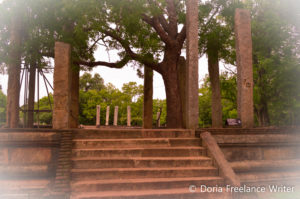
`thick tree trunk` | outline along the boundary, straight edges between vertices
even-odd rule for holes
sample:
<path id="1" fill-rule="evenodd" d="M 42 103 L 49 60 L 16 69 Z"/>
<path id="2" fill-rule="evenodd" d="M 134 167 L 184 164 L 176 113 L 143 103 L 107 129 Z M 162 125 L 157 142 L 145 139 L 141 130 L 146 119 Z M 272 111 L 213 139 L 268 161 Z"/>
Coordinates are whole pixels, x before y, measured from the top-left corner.
<path id="1" fill-rule="evenodd" d="M 259 126 L 268 126 L 270 123 L 269 115 L 268 110 L 268 106 L 266 101 L 262 99 L 260 102 L 259 107 L 255 107 L 255 112 L 257 116 L 258 120 Z"/>
<path id="2" fill-rule="evenodd" d="M 17 128 L 19 123 L 19 103 L 20 87 L 20 83 L 21 61 L 21 53 L 20 49 L 21 39 L 21 33 L 19 23 L 17 23 L 17 20 L 13 19 L 12 24 L 12 26 L 10 35 L 10 39 L 11 45 L 10 44 L 9 62 L 8 71 L 9 79 L 8 77 L 7 99 L 7 105 L 6 122 L 6 126 L 9 128 Z"/>
<path id="3" fill-rule="evenodd" d="M 208 51 L 208 68 L 211 85 L 212 93 L 211 99 L 212 119 L 212 127 L 222 127 L 222 113 L 221 94 L 220 84 L 219 73 L 219 68 L 218 51 L 216 51 L 210 50 L 212 51 Z"/>
<path id="4" fill-rule="evenodd" d="M 28 106 L 28 110 L 30 110 L 26 113 L 28 113 L 27 127 L 29 128 L 33 128 L 34 120 L 34 106 L 35 88 L 35 83 L 36 69 L 36 65 L 35 61 L 32 61 L 30 65 L 30 70 L 29 85 L 29 89 Z"/>
<path id="5" fill-rule="evenodd" d="M 166 93 L 167 109 L 167 127 L 170 128 L 182 128 L 182 119 L 183 116 L 182 111 L 182 107 L 180 93 L 179 85 L 179 81 L 177 67 L 177 59 L 173 59 L 172 61 L 168 62 L 167 62 L 165 67 L 163 67 L 167 69 L 167 72 L 162 74 L 165 86 Z"/>

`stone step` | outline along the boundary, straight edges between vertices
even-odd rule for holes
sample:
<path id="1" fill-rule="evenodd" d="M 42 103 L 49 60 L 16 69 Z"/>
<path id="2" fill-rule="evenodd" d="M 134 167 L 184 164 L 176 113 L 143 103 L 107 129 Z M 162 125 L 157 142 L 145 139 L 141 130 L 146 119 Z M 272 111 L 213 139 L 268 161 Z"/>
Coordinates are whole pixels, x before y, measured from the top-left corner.
<path id="1" fill-rule="evenodd" d="M 300 159 L 291 159 L 287 160 L 260 160 L 246 161 L 232 162 L 230 163 L 235 172 L 240 173 L 244 172 L 259 171 L 283 171 L 300 170 Z"/>
<path id="2" fill-rule="evenodd" d="M 90 180 L 109 179 L 127 179 L 150 178 L 172 178 L 191 177 L 218 176 L 218 169 L 214 167 L 209 166 L 205 167 L 185 167 L 163 168 L 126 168 L 110 169 L 112 168 L 104 169 L 72 169 L 72 181 Z"/>
<path id="3" fill-rule="evenodd" d="M 115 147 L 116 148 L 133 148 L 142 147 L 146 148 L 151 147 L 166 147 L 170 146 L 172 147 L 187 146 L 191 147 L 192 146 L 201 146 L 201 140 L 197 138 L 153 138 L 151 139 L 74 139 L 73 141 L 74 147 L 72 147 L 76 149 L 83 148 L 93 148 L 98 147 L 96 148 L 102 147 L 111 148 Z"/>
<path id="4" fill-rule="evenodd" d="M 291 181 L 294 180 L 299 182 L 300 184 L 300 172 L 299 170 L 297 171 L 273 171 L 266 172 L 268 171 L 254 172 L 238 173 L 238 177 L 239 177 L 242 183 L 258 183 L 263 182 L 268 183 L 269 181 L 272 185 L 275 182 Z"/>
<path id="5" fill-rule="evenodd" d="M 76 169 L 84 169 L 105 168 L 134 168 L 153 167 L 157 167 L 161 168 L 168 167 L 185 167 L 212 166 L 212 159 L 204 156 L 200 156 L 198 157 L 134 157 L 128 158 L 118 157 L 114 157 L 84 158 L 72 158 L 73 168 Z"/>
<path id="6" fill-rule="evenodd" d="M 199 187 L 202 185 L 210 186 L 214 186 L 218 185 L 220 186 L 224 186 L 224 180 L 219 177 L 194 177 L 192 178 L 160 178 L 138 179 L 125 179 L 103 180 L 91 180 L 75 182 L 71 184 L 72 189 L 73 193 L 80 192 L 87 192 L 110 191 L 131 191 L 150 190 L 169 189 L 180 188 L 184 188 L 188 189 L 190 185 L 196 185 L 194 186 Z"/>
<path id="7" fill-rule="evenodd" d="M 31 194 L 44 192 L 50 184 L 50 180 L 46 179 L 27 179 L 25 180 L 0 180 L 0 193 L 3 194 Z"/>
<path id="8" fill-rule="evenodd" d="M 179 188 L 175 189 L 167 189 L 153 190 L 131 191 L 121 191 L 115 192 L 111 191 L 99 192 L 79 193 L 73 194 L 71 195 L 71 199 L 201 199 L 232 199 L 232 194 L 224 190 L 224 188 L 222 192 L 209 193 L 211 192 L 201 192 L 200 190 L 195 192 L 190 192 L 188 188 Z"/>
<path id="9" fill-rule="evenodd" d="M 77 139 L 122 139 L 143 138 L 169 138 L 188 137 L 195 137 L 195 135 L 194 131 L 181 129 L 145 129 L 114 129 L 106 130 L 88 129 L 84 130 L 83 129 L 79 130 L 75 130 L 75 133 L 74 138 Z"/>
<path id="10" fill-rule="evenodd" d="M 172 157 L 176 156 L 177 157 L 198 156 L 204 155 L 207 153 L 206 152 L 205 148 L 201 147 L 167 147 L 149 148 L 145 148 L 139 147 L 141 148 L 129 148 L 119 149 L 113 148 L 83 149 L 73 149 L 72 153 L 73 157 Z"/>
<path id="11" fill-rule="evenodd" d="M 42 178 L 49 176 L 49 169 L 50 169 L 48 165 L 0 165 L 0 179 L 15 179 Z"/>

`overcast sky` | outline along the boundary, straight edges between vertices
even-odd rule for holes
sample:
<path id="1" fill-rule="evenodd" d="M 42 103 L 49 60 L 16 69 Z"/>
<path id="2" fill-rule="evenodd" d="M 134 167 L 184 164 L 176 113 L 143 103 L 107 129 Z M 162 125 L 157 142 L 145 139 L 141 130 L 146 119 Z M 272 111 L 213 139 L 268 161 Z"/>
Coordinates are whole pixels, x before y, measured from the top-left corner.
<path id="1" fill-rule="evenodd" d="M 94 68 L 91 72 L 92 74 L 99 73 L 106 83 L 104 84 L 111 83 L 121 90 L 123 84 L 132 81 L 136 82 L 139 84 L 143 84 L 143 80 L 137 76 L 136 67 L 130 66 L 126 66 L 121 69 L 114 69 L 102 66 L 99 66 Z M 154 99 L 165 99 L 166 95 L 165 94 L 165 90 L 163 81 L 161 75 L 155 72 L 154 75 Z M 98 49 L 95 53 L 96 60 L 109 61 L 113 62 L 118 60 L 118 56 L 112 52 L 109 57 L 107 53 L 104 49 Z M 208 74 L 207 64 L 207 60 L 205 56 L 199 60 L 199 85 L 201 84 L 201 80 Z M 2 85 L 2 90 L 6 95 L 7 91 L 7 83 L 8 79 L 7 75 L 0 74 L 0 85 Z M 47 94 L 44 83 L 42 78 L 40 78 L 40 97 L 46 96 Z M 24 88 L 22 88 L 20 96 L 20 104 L 22 105 L 24 101 Z M 53 84 L 53 73 L 46 74 L 49 81 Z M 53 92 L 50 87 L 50 92 Z M 82 74 L 85 72 L 81 72 L 81 76 Z"/>

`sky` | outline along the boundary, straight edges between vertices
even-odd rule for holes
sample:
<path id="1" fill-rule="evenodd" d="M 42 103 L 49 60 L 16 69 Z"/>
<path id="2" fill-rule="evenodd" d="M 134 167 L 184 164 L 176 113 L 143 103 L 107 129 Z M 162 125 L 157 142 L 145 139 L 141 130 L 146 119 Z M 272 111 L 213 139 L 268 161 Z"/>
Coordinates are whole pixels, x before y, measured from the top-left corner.
<path id="1" fill-rule="evenodd" d="M 121 89 L 123 84 L 132 81 L 136 82 L 139 84 L 143 84 L 143 80 L 137 76 L 136 68 L 127 65 L 121 69 L 114 69 L 103 66 L 99 66 L 94 68 L 89 72 L 93 74 L 98 73 L 104 80 L 105 84 L 111 83 L 119 89 Z M 154 99 L 165 99 L 166 97 L 164 85 L 163 80 L 160 74 L 154 71 L 154 74 L 153 89 L 154 87 L 153 96 Z M 99 47 L 99 48 L 94 55 L 97 61 L 106 61 L 113 62 L 118 61 L 118 57 L 117 52 L 112 52 L 108 55 L 103 47 Z M 199 61 L 199 87 L 204 77 L 208 74 L 208 68 L 207 59 L 204 55 Z M 2 87 L 2 91 L 7 95 L 7 88 L 8 76 L 6 75 L 0 74 L 0 84 Z M 47 95 L 47 93 L 43 79 L 40 76 L 40 98 Z M 20 105 L 23 105 L 24 101 L 24 84 L 22 85 L 20 96 Z M 53 86 L 53 73 L 44 74 Z M 220 71 L 225 71 L 223 64 L 220 64 Z M 50 87 L 48 92 L 53 92 Z M 183 56 L 186 53 L 182 53 Z M 81 76 L 82 74 L 85 72 L 81 72 Z M 34 100 L 37 101 L 37 98 Z M 36 90 L 37 93 L 37 87 Z"/>
<path id="2" fill-rule="evenodd" d="M 105 84 L 110 83 L 114 85 L 119 89 L 121 89 L 123 84 L 132 81 L 136 82 L 139 84 L 143 84 L 143 80 L 137 76 L 136 68 L 134 66 L 130 66 L 126 65 L 123 69 L 114 69 L 103 66 L 99 66 L 94 68 L 90 73 L 93 74 L 98 73 L 104 80 Z M 154 71 L 154 74 L 153 89 L 154 87 L 153 96 L 154 99 L 164 99 L 166 98 L 164 85 L 163 80 L 160 74 Z M 113 52 L 108 56 L 107 52 L 103 49 L 99 48 L 94 55 L 97 61 L 109 61 L 113 62 L 118 60 L 118 56 Z M 201 84 L 201 80 L 208 74 L 207 59 L 204 55 L 199 61 L 199 85 Z M 0 74 L 0 84 L 2 87 L 2 91 L 7 95 L 7 86 L 8 76 L 6 75 Z M 47 93 L 43 79 L 40 76 L 40 98 L 47 95 Z M 24 85 L 21 89 L 20 98 L 20 105 L 23 105 L 24 101 Z M 53 72 L 45 74 L 50 83 L 53 85 Z M 48 92 L 53 92 L 50 87 Z M 82 74 L 85 72 L 81 72 L 81 76 Z"/>

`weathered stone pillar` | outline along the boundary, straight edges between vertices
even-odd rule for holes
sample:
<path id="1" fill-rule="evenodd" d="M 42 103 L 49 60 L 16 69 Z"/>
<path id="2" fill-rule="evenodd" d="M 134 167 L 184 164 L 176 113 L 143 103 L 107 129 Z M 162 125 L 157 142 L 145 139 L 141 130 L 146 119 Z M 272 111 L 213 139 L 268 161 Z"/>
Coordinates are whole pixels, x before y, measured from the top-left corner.
<path id="1" fill-rule="evenodd" d="M 198 127 L 199 110 L 198 87 L 198 0 L 186 0 L 187 15 L 186 17 L 187 31 L 186 29 L 187 43 L 187 55 L 186 82 L 186 128 L 193 129 Z"/>
<path id="2" fill-rule="evenodd" d="M 238 110 L 238 116 L 241 120 L 243 128 L 251 128 L 254 126 L 253 93 L 253 76 L 252 53 L 252 45 L 251 28 L 251 24 L 250 11 L 243 9 L 236 9 L 235 18 L 235 28 L 236 44 L 237 66 L 237 78 L 238 94 L 237 98 Z"/>
<path id="3" fill-rule="evenodd" d="M 114 121 L 113 125 L 116 126 L 117 126 L 118 122 L 118 106 L 115 106 L 114 113 Z"/>
<path id="4" fill-rule="evenodd" d="M 20 83 L 21 61 L 21 33 L 22 29 L 21 27 L 22 25 L 20 21 L 18 16 L 13 16 L 12 21 L 10 32 L 10 43 L 8 70 L 8 81 L 7 96 L 7 100 L 6 109 L 7 107 L 6 116 L 6 127 L 11 128 L 17 128 L 19 123 L 19 107 L 20 87 Z"/>
<path id="5" fill-rule="evenodd" d="M 131 107 L 129 106 L 127 106 L 127 126 L 131 126 Z"/>
<path id="6" fill-rule="evenodd" d="M 160 120 L 161 112 L 157 112 L 156 118 L 157 122 L 157 127 L 160 127 Z"/>
<path id="7" fill-rule="evenodd" d="M 108 126 L 109 124 L 109 116 L 110 110 L 110 106 L 107 106 L 106 111 L 106 121 L 105 125 Z"/>
<path id="8" fill-rule="evenodd" d="M 96 112 L 96 126 L 99 127 L 100 125 L 100 113 L 101 109 L 100 105 L 97 105 Z"/>
<path id="9" fill-rule="evenodd" d="M 152 128 L 153 118 L 152 119 L 153 111 L 153 70 L 147 67 L 144 67 L 144 101 L 143 120 L 143 128 L 150 129 Z"/>
<path id="10" fill-rule="evenodd" d="M 71 124 L 70 128 L 78 128 L 79 122 L 79 84 L 80 74 L 80 70 L 79 66 L 75 66 L 77 67 L 72 67 L 71 72 L 71 104 L 71 108 L 70 113 L 71 115 L 70 126 Z"/>
<path id="11" fill-rule="evenodd" d="M 186 62 L 185 58 L 181 56 L 179 59 L 178 64 L 178 69 L 179 87 L 181 100 L 182 112 L 182 122 L 183 128 L 186 128 L 187 125 L 186 122 L 187 117 L 186 112 L 186 102 L 187 98 L 186 93 L 186 87 L 187 81 L 186 76 L 187 78 L 186 69 Z"/>
<path id="12" fill-rule="evenodd" d="M 53 119 L 53 128 L 58 129 L 77 128 L 78 124 L 78 99 L 79 93 L 78 95 L 79 89 L 79 71 L 72 70 L 70 61 L 71 49 L 71 45 L 61 42 L 55 42 L 55 57 L 54 80 L 54 96 Z"/>

